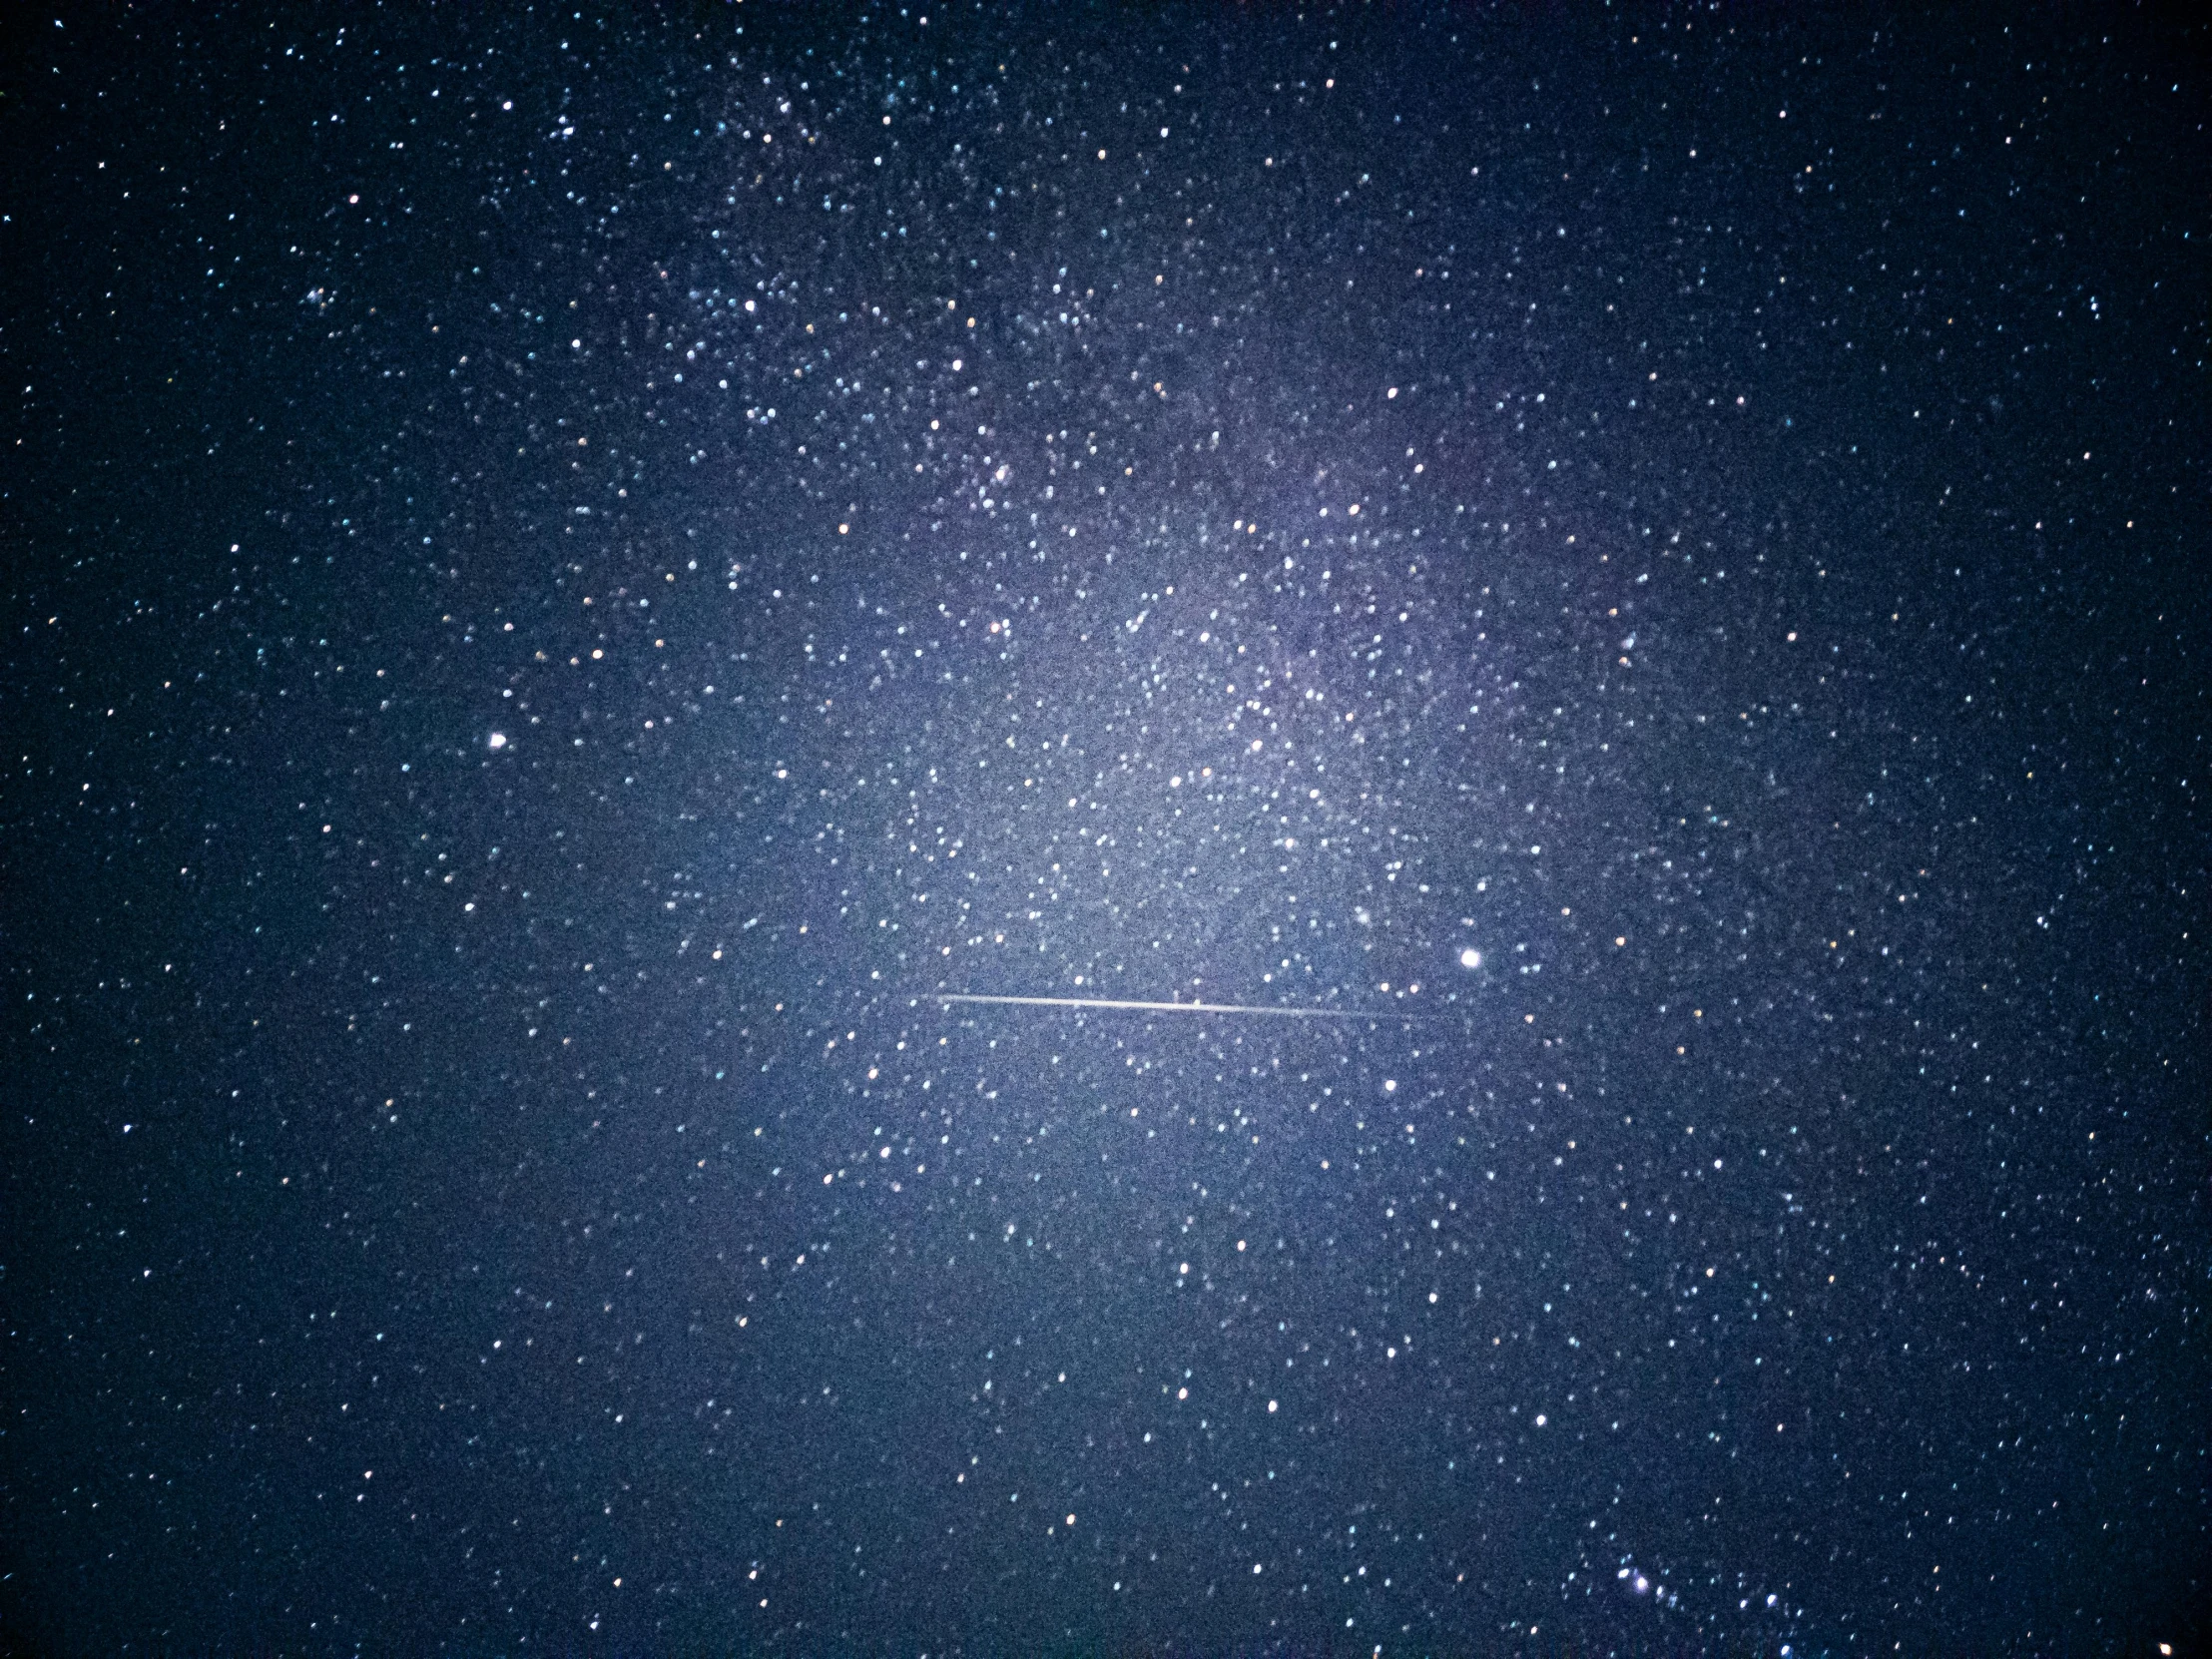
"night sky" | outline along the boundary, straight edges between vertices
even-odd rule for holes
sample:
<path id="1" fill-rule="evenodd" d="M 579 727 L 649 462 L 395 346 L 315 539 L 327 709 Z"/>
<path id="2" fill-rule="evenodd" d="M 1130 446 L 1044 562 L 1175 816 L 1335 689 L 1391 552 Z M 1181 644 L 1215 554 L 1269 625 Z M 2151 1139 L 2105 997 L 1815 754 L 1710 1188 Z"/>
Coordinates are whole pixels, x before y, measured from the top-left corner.
<path id="1" fill-rule="evenodd" d="M 15 19 L 0 70 L 0 357 L 13 411 L 0 470 L 0 914 L 8 1059 L 0 1144 L 0 1649 L 10 1652 L 1145 1654 L 2198 1652 L 2207 1635 L 2208 720 L 2206 40 L 2171 12 L 1603 7 L 785 6 L 76 9 Z"/>

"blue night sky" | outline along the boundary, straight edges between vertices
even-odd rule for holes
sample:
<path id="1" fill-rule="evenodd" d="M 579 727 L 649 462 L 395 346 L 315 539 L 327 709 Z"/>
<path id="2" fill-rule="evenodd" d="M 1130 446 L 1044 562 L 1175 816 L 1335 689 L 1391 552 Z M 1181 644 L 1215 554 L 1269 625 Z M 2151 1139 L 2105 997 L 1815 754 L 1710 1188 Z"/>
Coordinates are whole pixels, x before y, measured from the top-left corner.
<path id="1" fill-rule="evenodd" d="M 103 8 L 17 20 L 0 86 L 0 360 L 15 409 L 0 478 L 0 904 L 11 1076 L 0 1124 L 0 1652 L 1013 1655 L 2201 1653 L 2204 1640 L 2207 897 L 2205 36 L 2171 11 L 1658 7 L 800 6 Z"/>

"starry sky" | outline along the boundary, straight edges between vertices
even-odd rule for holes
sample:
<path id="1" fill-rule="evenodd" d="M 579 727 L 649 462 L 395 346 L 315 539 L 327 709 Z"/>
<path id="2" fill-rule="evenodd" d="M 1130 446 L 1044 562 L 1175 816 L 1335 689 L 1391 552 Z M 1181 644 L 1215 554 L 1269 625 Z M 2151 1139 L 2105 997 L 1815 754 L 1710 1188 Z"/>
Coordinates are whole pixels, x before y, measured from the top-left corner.
<path id="1" fill-rule="evenodd" d="M 0 1124 L 0 1645 L 10 1652 L 1556 1653 L 2194 1652 L 2206 1637 L 2207 415 L 2205 40 L 2176 11 L 1665 8 L 775 5 L 106 9 L 17 19 L 0 76 L 0 365 L 7 375 L 0 889 L 10 1079 Z"/>

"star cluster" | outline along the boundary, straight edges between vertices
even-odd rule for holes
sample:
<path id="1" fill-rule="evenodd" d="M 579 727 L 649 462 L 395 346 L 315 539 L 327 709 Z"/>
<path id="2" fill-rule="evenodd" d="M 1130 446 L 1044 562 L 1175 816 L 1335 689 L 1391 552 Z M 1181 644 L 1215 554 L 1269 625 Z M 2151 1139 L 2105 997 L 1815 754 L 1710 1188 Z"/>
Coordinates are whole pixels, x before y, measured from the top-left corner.
<path id="1" fill-rule="evenodd" d="M 1136 14 L 904 5 L 325 18 L 268 10 L 58 20 L 8 80 L 5 364 L 21 386 L 6 503 L 11 752 L 2 890 L 18 1075 L 1 1137 L 6 1631 L 44 1650 L 776 1651 L 2115 1651 L 2200 1635 L 2205 1490 L 2190 1356 L 2202 1323 L 2203 777 L 2201 206 L 2161 182 L 2205 146 L 2179 28 L 1671 12 Z"/>

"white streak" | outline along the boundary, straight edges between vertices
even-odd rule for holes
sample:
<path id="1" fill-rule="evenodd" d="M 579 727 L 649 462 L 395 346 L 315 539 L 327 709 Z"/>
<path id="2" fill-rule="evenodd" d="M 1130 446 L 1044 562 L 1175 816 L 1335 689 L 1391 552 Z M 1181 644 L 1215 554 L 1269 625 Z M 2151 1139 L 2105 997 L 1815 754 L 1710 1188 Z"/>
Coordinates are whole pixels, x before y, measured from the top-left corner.
<path id="1" fill-rule="evenodd" d="M 1180 1013 L 1269 1016 L 1306 1019 L 1404 1019 L 1418 1017 L 1385 1010 L 1353 1010 L 1193 1002 L 941 993 L 924 999 L 944 1004 L 979 1004 Z"/>

